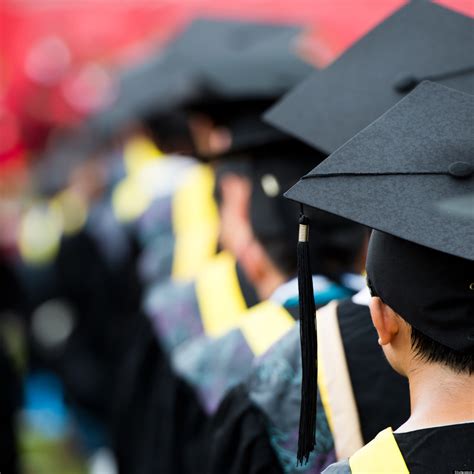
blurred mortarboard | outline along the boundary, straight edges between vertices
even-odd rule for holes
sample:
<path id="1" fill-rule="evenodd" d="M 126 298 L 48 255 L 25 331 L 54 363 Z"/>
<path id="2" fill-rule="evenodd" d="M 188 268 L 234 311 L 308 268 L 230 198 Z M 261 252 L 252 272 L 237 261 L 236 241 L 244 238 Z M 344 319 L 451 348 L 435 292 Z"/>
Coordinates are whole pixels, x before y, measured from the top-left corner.
<path id="1" fill-rule="evenodd" d="M 145 117 L 150 115 L 159 116 L 165 116 L 169 112 L 179 108 L 182 104 L 195 99 L 200 95 L 199 86 L 195 77 L 189 72 L 175 68 L 170 62 L 161 57 L 149 64 L 144 64 L 136 69 L 125 73 L 119 81 L 119 89 L 116 100 L 108 107 L 89 119 L 86 126 L 90 133 L 96 136 L 98 140 L 112 138 L 126 127 L 138 123 Z"/>
<path id="2" fill-rule="evenodd" d="M 440 212 L 436 205 L 444 200 L 463 196 L 474 192 L 474 96 L 432 82 L 426 81 L 375 121 L 344 144 L 288 191 L 285 196 L 300 203 L 338 215 L 375 229 L 370 241 L 367 269 L 369 282 L 373 292 L 418 330 L 439 343 L 458 351 L 472 351 L 474 346 L 473 316 L 474 283 L 474 236 L 472 221 L 460 219 L 452 214 Z M 314 375 L 316 353 L 308 341 L 314 346 L 314 312 L 304 286 L 299 298 L 306 310 L 302 313 L 303 391 L 299 459 L 303 460 L 315 446 L 311 426 L 315 409 L 307 383 Z M 299 261 L 300 281 L 304 281 L 311 272 Z M 307 235 L 304 231 L 298 247 L 307 245 Z M 308 223 L 303 221 L 303 231 L 307 230 Z"/>
<path id="3" fill-rule="evenodd" d="M 297 182 L 300 177 L 323 160 L 325 156 L 317 153 L 312 149 L 295 140 L 286 140 L 260 149 L 254 152 L 251 167 L 252 195 L 250 210 L 250 218 L 255 236 L 264 243 L 277 239 L 288 248 L 288 253 L 294 263 L 292 274 L 296 271 L 296 258 L 295 249 L 298 237 L 295 231 L 299 219 L 298 206 L 295 202 L 283 198 L 283 192 Z M 340 217 L 316 210 L 310 210 L 310 217 L 318 230 L 311 243 L 311 248 L 314 253 L 312 261 L 315 261 L 322 256 L 315 250 L 324 242 L 326 250 L 330 246 L 340 254 L 353 247 L 356 235 L 360 234 L 361 226 Z M 318 273 L 328 275 L 329 270 L 319 261 Z M 330 274 L 334 279 L 340 275 Z"/>
<path id="4" fill-rule="evenodd" d="M 251 99 L 276 99 L 311 73 L 313 68 L 296 54 L 295 39 L 303 31 L 300 26 L 241 20 L 207 19 L 202 18 L 194 21 L 168 49 L 167 54 L 175 61 L 185 63 L 199 76 L 201 82 L 208 92 L 226 100 Z"/>
<path id="5" fill-rule="evenodd" d="M 197 146 L 195 152 L 195 156 L 204 161 L 228 158 L 237 154 L 250 153 L 254 154 L 260 149 L 269 147 L 275 144 L 289 141 L 286 134 L 267 124 L 262 119 L 262 114 L 267 109 L 271 102 L 267 100 L 229 101 L 224 104 L 218 101 L 202 102 L 193 104 L 186 109 L 195 120 L 204 119 L 213 130 L 208 138 L 209 144 L 209 150 L 201 149 Z M 211 140 L 217 142 L 215 146 L 211 146 Z M 197 128 L 194 128 L 194 133 L 197 133 Z M 318 154 L 313 150 L 313 155 Z M 289 140 L 295 142 L 296 140 Z"/>
<path id="6" fill-rule="evenodd" d="M 409 3 L 379 25 L 348 50 L 328 68 L 317 72 L 289 93 L 266 114 L 266 118 L 270 123 L 327 153 L 331 153 L 396 103 L 410 90 L 426 78 L 469 93 L 474 93 L 474 59 L 472 46 L 474 42 L 474 20 L 430 2 L 421 1 Z"/>
<path id="7" fill-rule="evenodd" d="M 292 25 L 273 24 L 266 22 L 240 21 L 219 19 L 196 19 L 162 52 L 139 65 L 124 72 L 119 79 L 117 99 L 112 105 L 90 120 L 91 129 L 110 135 L 125 124 L 130 123 L 149 113 L 165 113 L 170 109 L 200 101 L 259 99 L 276 99 L 311 73 L 312 67 L 297 56 L 292 43 L 302 28 Z"/>

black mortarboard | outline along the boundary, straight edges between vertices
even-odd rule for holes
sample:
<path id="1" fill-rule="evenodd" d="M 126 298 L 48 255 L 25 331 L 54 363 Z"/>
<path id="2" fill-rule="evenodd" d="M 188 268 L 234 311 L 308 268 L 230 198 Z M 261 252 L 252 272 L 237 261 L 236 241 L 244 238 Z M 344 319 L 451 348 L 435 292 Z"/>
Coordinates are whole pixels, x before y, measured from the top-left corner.
<path id="1" fill-rule="evenodd" d="M 289 198 L 342 216 L 376 229 L 436 250 L 468 259 L 474 259 L 474 235 L 471 224 L 441 213 L 437 210 L 437 204 L 444 199 L 463 196 L 474 190 L 474 96 L 426 81 L 392 108 L 341 147 L 290 190 L 287 194 Z"/>
<path id="2" fill-rule="evenodd" d="M 99 140 L 112 138 L 125 127 L 140 122 L 143 118 L 151 115 L 156 116 L 166 116 L 169 112 L 178 108 L 184 103 L 193 100 L 200 95 L 199 85 L 195 77 L 190 72 L 186 72 L 183 68 L 179 69 L 171 62 L 160 56 L 150 63 L 146 63 L 124 73 L 119 82 L 116 100 L 108 107 L 90 118 L 85 125 L 90 134 L 96 135 Z"/>
<path id="3" fill-rule="evenodd" d="M 185 64 L 198 76 L 200 82 L 207 92 L 227 100 L 252 99 L 275 99 L 306 77 L 314 69 L 296 54 L 295 39 L 302 30 L 300 26 L 266 22 L 220 19 L 208 19 L 202 18 L 194 21 L 168 48 L 167 55 L 177 62 Z"/>
<path id="4" fill-rule="evenodd" d="M 270 123 L 327 153 L 331 153 L 396 103 L 410 90 L 426 78 L 469 93 L 474 93 L 474 58 L 472 45 L 474 45 L 474 20 L 430 2 L 421 1 L 410 3 L 403 7 L 360 40 L 329 67 L 315 73 L 283 98 L 266 116 Z"/>
<path id="5" fill-rule="evenodd" d="M 252 190 L 249 209 L 249 217 L 254 235 L 264 247 L 275 265 L 288 277 L 296 275 L 296 256 L 294 250 L 298 240 L 293 228 L 298 224 L 298 204 L 283 198 L 283 192 L 297 182 L 299 178 L 323 160 L 326 156 L 299 141 L 286 138 L 286 140 L 251 149 L 247 153 L 227 156 L 216 165 L 217 180 L 229 173 L 244 175 L 250 180 Z M 363 227 L 345 219 L 315 209 L 310 211 L 310 217 L 319 230 L 311 242 L 311 252 L 312 262 L 318 262 L 318 273 L 333 278 L 336 282 L 341 276 L 341 272 L 345 272 L 353 263 L 353 255 L 359 253 L 367 232 Z"/>
<path id="6" fill-rule="evenodd" d="M 230 156 L 240 153 L 253 152 L 257 149 L 267 147 L 277 143 L 288 141 L 288 136 L 262 120 L 262 115 L 272 102 L 265 100 L 247 100 L 223 102 L 216 100 L 195 103 L 186 108 L 191 116 L 204 116 L 211 121 L 215 130 L 225 130 L 229 140 L 225 149 L 213 152 L 201 153 L 197 146 L 194 155 L 198 158 L 206 161 Z M 316 154 L 313 149 L 312 154 Z"/>
<path id="7" fill-rule="evenodd" d="M 257 99 L 276 99 L 299 82 L 312 71 L 312 67 L 299 58 L 293 46 L 294 40 L 302 28 L 293 25 L 275 24 L 267 22 L 243 21 L 223 19 L 196 19 L 172 41 L 162 53 L 126 71 L 120 76 L 116 101 L 90 121 L 92 129 L 107 137 L 121 127 L 147 114 L 166 114 L 170 109 L 186 105 L 194 101 L 231 101 Z"/>
<path id="8" fill-rule="evenodd" d="M 375 121 L 342 146 L 302 179 L 286 193 L 286 197 L 306 205 L 330 212 L 375 229 L 372 236 L 367 266 L 368 277 L 372 287 L 381 298 L 411 324 L 429 337 L 446 346 L 459 351 L 474 350 L 473 316 L 474 292 L 474 234 L 471 221 L 460 219 L 448 213 L 439 212 L 438 203 L 446 199 L 463 196 L 474 191 L 474 97 L 427 80 Z M 302 445 L 300 460 L 313 449 L 311 443 Z M 311 321 L 313 314 L 306 315 Z M 304 340 L 301 347 L 305 352 Z"/>
<path id="9" fill-rule="evenodd" d="M 302 171 L 310 169 L 323 160 L 325 156 L 295 140 L 288 140 L 254 151 L 251 163 L 252 194 L 251 198 L 250 219 L 255 237 L 261 242 L 272 258 L 272 251 L 276 251 L 280 257 L 277 266 L 288 276 L 295 276 L 297 268 L 297 256 L 294 251 L 299 238 L 294 231 L 299 222 L 297 203 L 283 198 L 283 192 L 298 181 Z M 367 235 L 366 229 L 346 219 L 312 208 L 307 214 L 313 223 L 313 227 L 317 230 L 310 243 L 310 261 L 319 274 L 330 277 L 335 281 L 339 281 L 341 273 L 352 267 L 355 256 L 359 254 Z"/>

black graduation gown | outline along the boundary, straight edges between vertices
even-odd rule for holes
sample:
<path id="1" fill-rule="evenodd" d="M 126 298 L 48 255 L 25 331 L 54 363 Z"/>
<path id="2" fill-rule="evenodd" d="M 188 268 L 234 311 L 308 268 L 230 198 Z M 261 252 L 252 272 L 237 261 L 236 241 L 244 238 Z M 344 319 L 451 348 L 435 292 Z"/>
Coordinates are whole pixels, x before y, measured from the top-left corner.
<path id="1" fill-rule="evenodd" d="M 196 441 L 205 429 L 207 417 L 194 391 L 184 379 L 176 374 L 170 363 L 167 347 L 163 348 L 158 341 L 149 319 L 143 315 L 136 315 L 141 319 L 140 327 L 131 343 L 131 347 L 122 370 L 115 410 L 114 451 L 118 461 L 118 466 L 120 474 L 150 474 L 159 473 L 180 474 L 201 472 L 202 454 L 196 447 Z M 237 276 L 242 294 L 247 306 L 256 304 L 256 294 L 237 265 Z M 200 312 L 197 304 L 189 304 L 185 307 L 191 312 Z M 184 299 L 194 301 L 193 295 L 183 295 Z M 193 285 L 188 285 L 186 291 L 194 292 Z M 199 319 L 199 314 L 189 315 L 191 319 Z M 177 304 L 172 299 L 169 304 Z"/>
<path id="2" fill-rule="evenodd" d="M 21 403 L 21 385 L 19 376 L 15 369 L 13 362 L 9 356 L 1 338 L 0 339 L 0 449 L 0 472 L 15 474 L 18 472 L 18 458 L 16 434 L 16 415 Z M 7 310 L 18 309 L 21 301 L 21 290 L 16 277 L 10 267 L 6 262 L 0 261 L 0 285 L 1 291 L 0 308 L 0 312 Z"/>
<path id="3" fill-rule="evenodd" d="M 409 409 L 408 388 L 405 380 L 394 372 L 385 359 L 377 343 L 377 338 L 367 306 L 356 304 L 350 298 L 338 304 L 338 320 L 359 416 L 364 441 L 368 441 L 386 425 L 399 426 L 408 415 Z M 296 455 L 289 459 L 283 470 L 281 458 L 276 455 L 271 439 L 276 435 L 268 432 L 268 422 L 267 417 L 252 399 L 247 385 L 243 384 L 228 393 L 211 423 L 211 431 L 209 464 L 207 472 L 211 474 L 226 472 L 234 474 L 242 474 L 252 472 L 296 472 Z M 335 460 L 333 445 L 330 432 L 327 428 L 325 432 L 317 432 L 319 449 L 326 452 L 315 455 L 312 463 L 306 467 L 306 472 L 319 472 L 326 466 Z M 319 423 L 322 410 L 321 403 L 318 411 L 318 430 L 327 423 Z"/>
<path id="4" fill-rule="evenodd" d="M 474 452 L 472 448 L 474 437 L 474 422 L 417 430 L 409 432 L 393 434 L 406 466 L 411 474 L 423 474 L 431 472 L 442 473 L 469 473 L 474 471 Z M 351 469 L 348 460 L 343 460 L 328 467 L 323 474 L 351 474 Z"/>
<path id="5" fill-rule="evenodd" d="M 0 472 L 10 473 L 15 474 L 18 470 L 18 456 L 16 442 L 15 416 L 21 402 L 21 388 L 19 378 L 10 359 L 7 355 L 2 343 L 0 343 L 0 385 L 2 388 L 0 392 Z"/>
<path id="6" fill-rule="evenodd" d="M 47 285 L 36 284 L 30 293 L 29 302 L 29 311 L 33 312 L 38 305 L 48 300 L 60 300 L 70 306 L 73 312 L 75 325 L 71 334 L 62 346 L 51 349 L 38 344 L 33 334 L 29 333 L 30 353 L 30 370 L 47 368 L 56 372 L 64 385 L 65 394 L 69 403 L 95 417 L 103 426 L 107 426 L 110 420 L 110 408 L 114 385 L 130 332 L 136 324 L 135 314 L 139 305 L 140 291 L 135 272 L 135 253 L 133 243 L 130 242 L 130 252 L 116 267 L 112 268 L 100 249 L 96 237 L 83 228 L 79 233 L 62 238 L 58 255 L 52 263 L 37 271 L 22 268 L 27 279 L 42 280 L 44 275 L 48 281 Z"/>
<path id="7" fill-rule="evenodd" d="M 120 272 L 112 272 L 101 255 L 95 242 L 85 231 L 63 240 L 55 266 L 59 286 L 58 295 L 72 306 L 76 314 L 76 325 L 72 334 L 68 339 L 62 355 L 57 361 L 57 368 L 65 387 L 67 395 L 72 403 L 86 409 L 104 421 L 108 420 L 110 400 L 113 395 L 111 391 L 126 341 L 125 337 L 129 332 L 130 326 L 135 324 L 133 316 L 138 306 L 138 290 L 133 284 L 131 264 L 123 266 Z M 126 284 L 131 281 L 131 285 Z"/>
<path id="8" fill-rule="evenodd" d="M 181 385 L 170 369 L 167 358 L 158 343 L 148 320 L 144 315 L 139 314 L 140 325 L 134 334 L 130 334 L 130 347 L 121 370 L 121 374 L 114 401 L 113 447 L 120 473 L 142 474 L 156 472 L 181 472 L 179 454 L 170 451 L 171 439 L 175 438 L 175 428 L 166 421 L 173 403 L 185 402 L 185 396 L 174 402 L 173 397 L 179 397 Z M 159 456 L 162 451 L 166 456 Z"/>
<path id="9" fill-rule="evenodd" d="M 427 472 L 444 472 L 449 473 L 474 471 L 474 422 L 462 424 L 418 430 L 405 433 L 394 433 L 395 438 L 411 474 L 423 474 Z"/>

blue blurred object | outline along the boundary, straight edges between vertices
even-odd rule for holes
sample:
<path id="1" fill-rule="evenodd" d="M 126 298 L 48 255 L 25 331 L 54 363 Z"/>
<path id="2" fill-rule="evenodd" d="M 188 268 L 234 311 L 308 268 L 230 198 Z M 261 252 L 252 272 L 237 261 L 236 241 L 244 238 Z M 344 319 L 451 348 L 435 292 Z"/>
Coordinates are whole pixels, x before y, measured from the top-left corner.
<path id="1" fill-rule="evenodd" d="M 64 402 L 63 391 L 61 383 L 57 377 L 50 372 L 40 371 L 28 375 L 25 381 L 24 394 L 24 414 L 27 424 L 44 436 L 50 438 L 59 438 L 65 436 L 69 422 L 69 417 L 67 408 Z"/>

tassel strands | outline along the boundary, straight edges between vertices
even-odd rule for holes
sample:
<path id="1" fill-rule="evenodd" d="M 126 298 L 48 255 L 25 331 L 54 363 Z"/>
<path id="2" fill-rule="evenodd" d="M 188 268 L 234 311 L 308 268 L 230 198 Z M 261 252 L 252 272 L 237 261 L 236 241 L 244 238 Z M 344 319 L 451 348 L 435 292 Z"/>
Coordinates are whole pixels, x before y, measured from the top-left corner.
<path id="1" fill-rule="evenodd" d="M 302 207 L 299 223 L 299 234 L 297 252 L 299 299 L 300 326 L 302 368 L 302 378 L 301 403 L 297 460 L 299 464 L 307 463 L 310 454 L 314 449 L 316 442 L 315 438 L 317 406 L 317 353 L 316 314 L 309 247 L 309 220 L 305 215 Z"/>

